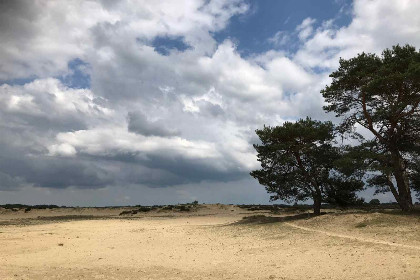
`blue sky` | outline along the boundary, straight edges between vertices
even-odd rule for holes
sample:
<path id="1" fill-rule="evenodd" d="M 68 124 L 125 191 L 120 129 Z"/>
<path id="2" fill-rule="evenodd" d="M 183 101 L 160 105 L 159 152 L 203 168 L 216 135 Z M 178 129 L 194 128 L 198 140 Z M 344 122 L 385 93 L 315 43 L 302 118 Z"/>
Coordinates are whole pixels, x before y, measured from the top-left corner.
<path id="1" fill-rule="evenodd" d="M 92 206 L 178 203 L 191 201 L 233 203 L 269 203 L 269 197 L 264 188 L 248 174 L 259 166 L 252 144 L 258 140 L 254 131 L 264 125 L 278 125 L 286 121 L 309 116 L 322 120 L 333 120 L 334 116 L 323 113 L 324 101 L 319 91 L 330 82 L 329 74 L 337 68 L 339 57 L 350 58 L 363 51 L 380 54 L 382 50 L 398 43 L 420 46 L 420 20 L 416 12 L 420 9 L 419 1 L 409 0 L 262 1 L 230 0 L 126 1 L 45 1 L 31 2 L 6 1 L 0 11 L 0 203 L 50 204 Z M 387 203 L 392 197 L 388 194 L 380 194 L 378 198 Z M 372 189 L 362 193 L 368 200 L 372 198 Z"/>
<path id="2" fill-rule="evenodd" d="M 237 44 L 238 51 L 243 55 L 248 55 L 268 51 L 276 47 L 268 40 L 280 31 L 292 34 L 295 32 L 295 28 L 306 18 L 311 18 L 316 19 L 315 27 L 320 25 L 324 21 L 334 19 L 334 24 L 338 27 L 349 25 L 351 18 L 352 2 L 347 0 L 338 1 L 330 0 L 313 1 L 309 0 L 296 1 L 290 0 L 279 1 L 273 0 L 268 0 L 264 1 L 248 1 L 250 8 L 248 14 L 234 16 L 227 27 L 223 30 L 216 33 L 215 38 L 220 42 L 228 38 L 233 39 Z M 282 46 L 280 49 L 293 52 L 299 47 L 296 43 L 292 41 L 285 46 Z"/>

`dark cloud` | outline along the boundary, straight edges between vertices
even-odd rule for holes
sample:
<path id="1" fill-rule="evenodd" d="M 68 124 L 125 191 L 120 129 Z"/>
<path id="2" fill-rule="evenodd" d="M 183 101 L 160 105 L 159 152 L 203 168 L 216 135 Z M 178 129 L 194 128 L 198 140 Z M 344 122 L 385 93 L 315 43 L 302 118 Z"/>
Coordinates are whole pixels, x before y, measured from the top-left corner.
<path id="1" fill-rule="evenodd" d="M 28 114 L 24 112 L 19 112 L 12 114 L 5 114 L 2 112 L 0 112 L 1 119 L 11 127 L 24 127 L 28 130 L 37 130 L 37 132 L 41 132 L 48 133 L 48 131 L 71 131 L 85 129 L 87 128 L 86 120 L 79 116 L 63 115 L 64 116 L 44 115 L 34 115 Z"/>
<path id="2" fill-rule="evenodd" d="M 204 101 L 199 101 L 198 100 L 197 105 L 200 109 L 200 112 L 203 114 L 213 117 L 222 117 L 225 113 L 222 107 L 218 104 L 214 104 L 210 102 Z"/>
<path id="3" fill-rule="evenodd" d="M 43 158 L 36 161 L 37 165 L 35 166 L 32 164 L 23 166 L 23 170 L 27 172 L 26 181 L 31 183 L 37 186 L 51 188 L 65 188 L 69 187 L 84 188 L 102 188 L 114 183 L 115 179 L 112 175 L 102 168 L 91 162 L 84 162 L 80 160 L 68 159 L 58 159 L 60 158 L 48 159 Z"/>
<path id="4" fill-rule="evenodd" d="M 162 155 L 160 156 L 150 156 L 147 161 L 144 161 L 144 165 L 150 168 L 165 170 L 178 177 L 178 182 L 174 183 L 170 183 L 167 185 L 176 185 L 190 183 L 195 183 L 203 181 L 224 182 L 240 179 L 248 175 L 247 171 L 240 168 L 235 168 L 233 165 L 229 168 L 220 168 L 217 165 L 209 164 L 207 159 L 190 159 L 179 157 L 169 158 Z"/>
<path id="5" fill-rule="evenodd" d="M 5 144 L 0 152 L 0 190 L 17 190 L 20 186 L 29 185 L 57 189 L 72 187 L 83 189 L 92 189 L 101 188 L 111 185 L 143 185 L 151 187 L 166 187 L 192 183 L 198 183 L 202 181 L 217 182 L 226 182 L 242 178 L 248 174 L 243 169 L 232 166 L 228 168 L 222 168 L 205 159 L 190 159 L 181 156 L 163 155 L 118 154 L 113 156 L 96 156 L 82 155 L 75 157 L 43 156 L 42 153 L 25 155 L 26 149 L 18 148 Z"/>
<path id="6" fill-rule="evenodd" d="M 37 18 L 39 14 L 40 6 L 33 2 L 30 3 L 24 0 L 4 0 L 0 2 L 0 33 L 2 39 L 18 39 L 22 40 L 25 38 L 29 38 L 36 35 L 36 26 L 29 24 Z"/>
<path id="7" fill-rule="evenodd" d="M 24 185 L 25 181 L 20 177 L 14 177 L 6 173 L 4 173 L 0 171 L 0 190 L 16 190 L 22 186 Z"/>
<path id="8" fill-rule="evenodd" d="M 166 123 L 162 120 L 152 121 L 148 120 L 147 116 L 141 112 L 130 112 L 127 117 L 128 123 L 128 130 L 132 132 L 146 136 L 156 136 L 167 137 L 180 135 L 180 132 L 175 129 L 170 129 Z"/>
<path id="9" fill-rule="evenodd" d="M 82 159 L 75 158 L 55 157 L 32 153 L 28 155 L 28 150 L 21 147 L 17 148 L 7 144 L 3 143 L 2 147 L 0 151 L 0 189 L 5 190 L 10 190 L 17 189 L 25 185 L 31 185 L 41 187 L 62 189 L 70 187 L 83 188 L 102 188 L 115 182 L 115 179 L 101 164 Z"/>

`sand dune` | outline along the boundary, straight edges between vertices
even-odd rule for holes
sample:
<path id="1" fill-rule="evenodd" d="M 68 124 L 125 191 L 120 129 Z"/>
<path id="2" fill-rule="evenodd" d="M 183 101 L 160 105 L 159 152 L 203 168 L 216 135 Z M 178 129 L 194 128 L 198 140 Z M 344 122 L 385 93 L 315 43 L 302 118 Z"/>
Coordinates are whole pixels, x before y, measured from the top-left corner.
<path id="1" fill-rule="evenodd" d="M 286 212 L 274 214 L 267 211 L 248 211 L 232 205 L 201 205 L 189 212 L 153 210 L 147 213 L 120 216 L 121 208 L 110 209 L 82 208 L 21 211 L 1 210 L 0 215 L 0 279 L 420 279 L 420 217 L 380 213 L 371 213 L 348 211 L 313 217 L 305 213 Z"/>

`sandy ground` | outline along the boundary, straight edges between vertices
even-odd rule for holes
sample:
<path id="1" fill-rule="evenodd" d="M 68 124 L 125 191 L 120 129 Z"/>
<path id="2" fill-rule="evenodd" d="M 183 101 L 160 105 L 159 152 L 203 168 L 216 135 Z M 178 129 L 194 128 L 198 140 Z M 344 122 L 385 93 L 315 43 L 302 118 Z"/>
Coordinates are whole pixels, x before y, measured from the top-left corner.
<path id="1" fill-rule="evenodd" d="M 420 279 L 420 217 L 379 213 L 349 212 L 331 213 L 317 217 L 311 217 L 306 214 L 290 213 L 273 214 L 261 211 L 253 212 L 230 205 L 205 205 L 192 212 L 155 211 L 133 215 L 118 216 L 122 209 L 91 209 L 87 208 L 69 209 L 33 210 L 29 212 L 5 210 L 0 210 L 0 279 L 414 279 Z"/>

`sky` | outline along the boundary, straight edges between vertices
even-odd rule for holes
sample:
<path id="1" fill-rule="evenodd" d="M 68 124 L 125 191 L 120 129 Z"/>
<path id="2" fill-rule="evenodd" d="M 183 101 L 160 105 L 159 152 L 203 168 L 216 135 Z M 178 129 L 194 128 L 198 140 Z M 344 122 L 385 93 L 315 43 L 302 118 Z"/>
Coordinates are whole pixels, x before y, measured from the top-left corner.
<path id="1" fill-rule="evenodd" d="M 255 1 L 237 0 L 87 1 L 7 0 L 0 3 L 0 203 L 51 204 L 74 206 L 143 205 L 183 203 L 196 200 L 206 203 L 244 203 L 267 204 L 270 196 L 248 173 L 259 166 L 252 144 L 258 141 L 254 131 L 264 125 L 276 125 L 308 116 L 321 120 L 334 120 L 334 116 L 323 112 L 324 101 L 319 91 L 331 82 L 329 74 L 338 67 L 339 58 L 350 58 L 362 52 L 379 53 L 397 44 L 409 44 L 420 48 L 420 1 L 414 0 L 311 0 Z M 390 194 L 375 196 L 383 202 L 393 200 Z M 368 200 L 372 198 L 372 189 L 361 193 Z"/>

